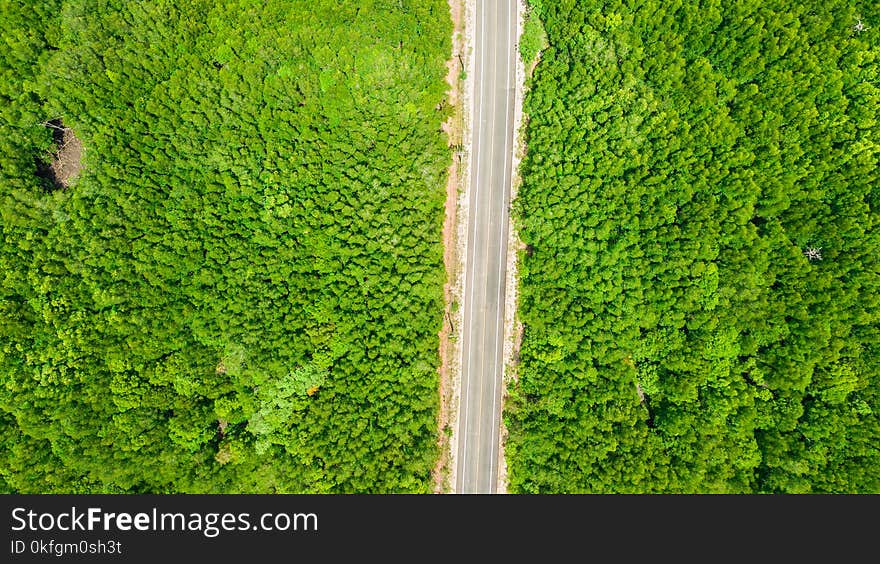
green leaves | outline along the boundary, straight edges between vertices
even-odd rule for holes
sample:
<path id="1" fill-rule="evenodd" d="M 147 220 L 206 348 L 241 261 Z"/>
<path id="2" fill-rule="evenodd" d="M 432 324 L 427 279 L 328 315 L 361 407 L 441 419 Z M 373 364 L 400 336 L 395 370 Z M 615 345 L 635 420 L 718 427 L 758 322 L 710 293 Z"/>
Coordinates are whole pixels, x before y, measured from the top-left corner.
<path id="1" fill-rule="evenodd" d="M 325 2 L 88 2 L 33 1 L 28 9 L 2 12 L 4 40 L 13 47 L 0 53 L 0 114 L 11 132 L 0 141 L 3 285 L 0 296 L 0 415 L 20 448 L 0 469 L 8 487 L 25 490 L 27 477 L 45 475 L 46 490 L 62 491 L 77 480 L 89 491 L 428 491 L 435 450 L 436 366 L 444 280 L 440 236 L 449 152 L 439 128 L 450 37 L 448 6 L 435 0 L 401 8 Z M 58 115 L 74 127 L 86 146 L 86 166 L 75 187 L 48 196 L 33 180 L 33 157 L 51 144 L 42 127 L 25 128 Z M 27 464 L 63 466 L 57 480 L 51 467 L 28 470 Z"/>
<path id="2" fill-rule="evenodd" d="M 298 412 L 307 406 L 308 398 L 316 393 L 326 379 L 326 369 L 310 363 L 293 370 L 284 376 L 271 378 L 267 383 L 260 386 L 256 392 L 258 411 L 249 419 L 248 430 L 258 436 L 257 449 L 258 453 L 265 453 L 270 442 L 285 444 L 283 436 L 290 427 L 290 419 L 296 417 Z"/>
<path id="3" fill-rule="evenodd" d="M 530 65 L 536 58 L 540 52 L 548 46 L 547 39 L 547 35 L 542 25 L 539 13 L 532 7 L 526 14 L 525 20 L 523 24 L 523 31 L 519 41 L 519 49 L 522 60 L 526 65 Z"/>
<path id="4" fill-rule="evenodd" d="M 867 138 L 877 135 L 878 99 L 864 91 L 864 76 L 876 72 L 877 42 L 851 33 L 849 19 L 877 9 L 837 2 L 777 3 L 648 3 L 635 9 L 627 2 L 543 2 L 539 10 L 549 38 L 526 99 L 528 148 L 516 209 L 527 251 L 521 259 L 520 312 L 525 331 L 513 411 L 508 413 L 510 479 L 514 490 L 533 492 L 597 491 L 735 492 L 750 491 L 878 491 L 878 451 L 865 450 L 861 442 L 880 438 L 873 401 L 878 383 L 878 307 L 876 149 Z M 810 247 L 822 248 L 822 260 L 811 260 L 804 253 Z"/>

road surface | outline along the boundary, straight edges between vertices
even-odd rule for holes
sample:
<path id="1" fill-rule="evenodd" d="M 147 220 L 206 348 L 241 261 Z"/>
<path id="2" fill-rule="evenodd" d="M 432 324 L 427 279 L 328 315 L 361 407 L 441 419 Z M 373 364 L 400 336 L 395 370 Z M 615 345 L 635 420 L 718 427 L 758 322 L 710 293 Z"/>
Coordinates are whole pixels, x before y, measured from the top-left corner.
<path id="1" fill-rule="evenodd" d="M 499 435 L 503 364 L 502 360 L 507 246 L 514 124 L 517 0 L 476 0 L 474 32 L 475 67 L 474 77 L 471 170 L 464 293 L 461 396 L 459 403 L 459 416 L 456 493 L 495 493 L 499 459 Z"/>

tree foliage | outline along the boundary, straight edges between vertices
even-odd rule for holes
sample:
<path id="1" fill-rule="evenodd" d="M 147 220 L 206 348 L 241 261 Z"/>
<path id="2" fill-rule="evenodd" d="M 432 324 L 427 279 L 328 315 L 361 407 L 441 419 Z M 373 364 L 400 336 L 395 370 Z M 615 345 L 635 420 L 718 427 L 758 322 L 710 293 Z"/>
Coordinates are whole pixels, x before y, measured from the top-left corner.
<path id="1" fill-rule="evenodd" d="M 880 492 L 880 330 L 880 247 L 878 174 L 880 11 L 870 2 L 811 1 L 671 2 L 542 0 L 540 10 L 549 39 L 526 100 L 528 153 L 516 207 L 525 251 L 521 259 L 521 316 L 525 329 L 519 380 L 510 392 L 508 457 L 512 490 L 523 492 Z M 861 18 L 868 30 L 852 28 Z"/>
<path id="2" fill-rule="evenodd" d="M 444 118 L 445 60 L 449 57 L 451 24 L 445 1 L 225 1 L 41 0 L 31 3 L 0 1 L 4 45 L 0 57 L 2 265 L 0 300 L 0 422 L 5 438 L 0 457 L 1 486 L 7 491 L 240 492 L 315 492 L 430 491 L 430 469 L 436 455 L 437 333 L 441 324 L 443 271 L 440 236 L 448 152 L 439 125 Z M 50 190 L 34 176 L 34 163 L 51 149 L 52 135 L 41 123 L 60 118 L 85 144 L 84 170 L 67 190 Z"/>

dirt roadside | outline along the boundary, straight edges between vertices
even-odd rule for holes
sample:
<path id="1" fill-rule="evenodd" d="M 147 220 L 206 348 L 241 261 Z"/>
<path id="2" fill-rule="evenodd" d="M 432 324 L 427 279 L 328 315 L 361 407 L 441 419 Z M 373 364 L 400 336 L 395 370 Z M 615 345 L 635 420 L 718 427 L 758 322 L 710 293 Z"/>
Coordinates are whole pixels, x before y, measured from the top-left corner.
<path id="1" fill-rule="evenodd" d="M 502 396 L 502 418 L 499 429 L 500 439 L 498 467 L 498 479 L 495 490 L 499 493 L 507 493 L 508 484 L 505 445 L 508 434 L 503 417 L 507 400 L 509 387 L 515 382 L 523 327 L 517 316 L 518 298 L 518 257 L 524 246 L 518 235 L 516 218 L 511 212 L 508 236 L 506 264 L 504 337 L 502 365 L 504 366 Z M 522 133 L 528 117 L 523 115 L 523 103 L 525 92 L 526 67 L 518 54 L 516 61 L 515 95 L 514 114 L 514 152 L 512 159 L 510 198 L 511 205 L 516 199 L 521 179 L 519 175 L 519 166 L 527 151 Z M 517 0 L 517 46 L 523 31 L 523 26 L 526 9 L 525 0 Z"/>
<path id="2" fill-rule="evenodd" d="M 452 44 L 452 56 L 447 63 L 448 102 L 453 108 L 453 113 L 442 126 L 447 135 L 449 146 L 453 152 L 453 160 L 448 170 L 443 231 L 444 257 L 447 279 L 444 289 L 445 308 L 443 325 L 439 334 L 439 374 L 438 449 L 440 453 L 432 473 L 435 493 L 448 493 L 453 491 L 455 480 L 455 464 L 457 415 L 460 384 L 461 327 L 463 290 L 461 276 L 464 271 L 464 246 L 466 242 L 467 208 L 466 194 L 469 175 L 470 136 L 469 105 L 472 79 L 470 23 L 474 0 L 448 0 L 453 27 Z"/>
<path id="3" fill-rule="evenodd" d="M 440 333 L 440 408 L 438 416 L 438 444 L 440 455 L 433 471 L 435 493 L 452 493 L 456 478 L 458 400 L 461 386 L 461 329 L 463 325 L 463 273 L 467 270 L 465 265 L 468 216 L 468 187 L 471 163 L 471 104 L 473 93 L 474 57 L 472 24 L 475 20 L 476 0 L 448 0 L 454 25 L 453 40 L 453 55 L 448 64 L 449 100 L 456 110 L 444 126 L 455 155 L 448 174 L 445 223 L 443 231 L 444 257 L 448 283 L 444 286 L 445 308 L 443 328 Z M 515 381 L 519 347 L 522 337 L 522 326 L 516 315 L 518 296 L 517 259 L 523 246 L 518 236 L 515 218 L 511 218 L 508 242 L 503 354 L 504 381 L 502 402 L 506 400 L 508 387 Z M 514 129 L 514 148 L 510 201 L 515 200 L 520 180 L 518 169 L 526 149 L 521 137 L 521 130 L 526 119 L 522 110 L 526 70 L 521 58 L 516 57 Z M 497 493 L 507 493 L 507 471 L 504 447 L 507 432 L 502 419 L 500 430 Z M 517 39 L 522 35 L 526 0 L 517 0 Z"/>

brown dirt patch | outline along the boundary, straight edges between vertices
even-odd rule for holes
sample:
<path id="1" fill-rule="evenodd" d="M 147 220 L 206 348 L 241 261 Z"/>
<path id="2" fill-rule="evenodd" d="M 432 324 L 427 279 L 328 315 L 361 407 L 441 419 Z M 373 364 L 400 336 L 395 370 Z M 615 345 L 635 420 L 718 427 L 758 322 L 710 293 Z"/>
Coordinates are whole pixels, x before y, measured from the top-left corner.
<path id="1" fill-rule="evenodd" d="M 37 176 L 45 179 L 52 183 L 53 187 L 57 189 L 63 189 L 69 187 L 70 183 L 78 176 L 82 168 L 83 145 L 81 141 L 69 127 L 64 126 L 62 120 L 58 119 L 44 123 L 46 127 L 52 129 L 53 139 L 56 149 L 52 152 L 48 162 L 40 160 L 37 163 Z"/>
<path id="2" fill-rule="evenodd" d="M 452 115 L 441 127 L 447 135 L 449 146 L 455 150 L 447 175 L 445 214 L 442 235 L 444 247 L 444 263 L 447 274 L 447 281 L 444 287 L 445 312 L 443 325 L 439 334 L 439 376 L 438 447 L 440 454 L 432 472 L 435 493 L 443 493 L 447 490 L 450 460 L 450 407 L 452 402 L 453 388 L 451 380 L 451 365 L 455 361 L 450 340 L 455 331 L 452 309 L 457 260 L 456 249 L 458 187 L 461 181 L 459 174 L 460 149 L 462 133 L 460 123 L 463 110 L 460 106 L 461 94 L 461 82 L 459 78 L 463 72 L 464 42 L 464 11 L 463 0 L 448 0 L 453 27 L 452 45 L 453 49 L 452 56 L 447 62 L 448 103 L 455 108 Z"/>

